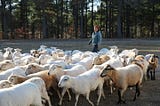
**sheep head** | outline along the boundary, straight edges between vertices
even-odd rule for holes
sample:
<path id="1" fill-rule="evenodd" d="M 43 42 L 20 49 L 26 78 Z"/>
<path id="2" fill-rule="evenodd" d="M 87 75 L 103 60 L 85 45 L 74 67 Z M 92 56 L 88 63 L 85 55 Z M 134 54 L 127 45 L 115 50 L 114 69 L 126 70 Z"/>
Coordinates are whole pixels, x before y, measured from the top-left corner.
<path id="1" fill-rule="evenodd" d="M 112 71 L 115 70 L 111 65 L 106 65 L 108 66 L 105 66 L 102 70 L 100 75 L 101 77 L 110 76 L 111 73 L 112 75 Z"/>
<path id="2" fill-rule="evenodd" d="M 17 84 L 24 82 L 19 79 L 24 79 L 25 77 L 12 74 L 8 77 L 8 81 L 15 85 L 16 84 Z"/>
<path id="3" fill-rule="evenodd" d="M 27 68 L 25 70 L 25 74 L 27 75 L 35 73 L 43 70 L 43 68 L 39 65 L 35 63 L 31 63 L 29 64 L 28 64 Z"/>
<path id="4" fill-rule="evenodd" d="M 98 65 L 102 64 L 100 58 L 99 54 L 96 58 L 95 56 L 92 63 L 94 65 Z"/>
<path id="5" fill-rule="evenodd" d="M 58 82 L 58 87 L 67 87 L 70 83 L 69 84 L 70 76 L 66 75 L 63 75 L 60 79 L 59 84 Z"/>
<path id="6" fill-rule="evenodd" d="M 8 88 L 12 86 L 12 84 L 7 80 L 1 80 L 0 83 L 0 89 L 4 88 Z"/>
<path id="7" fill-rule="evenodd" d="M 10 60 L 5 60 L 1 62 L 0 66 L 0 70 L 6 70 L 10 68 L 13 68 L 15 66 L 13 62 Z"/>
<path id="8" fill-rule="evenodd" d="M 61 71 L 62 70 L 62 66 L 61 66 L 57 64 L 52 64 L 49 69 L 48 74 L 48 75 L 52 75 L 57 73 Z"/>

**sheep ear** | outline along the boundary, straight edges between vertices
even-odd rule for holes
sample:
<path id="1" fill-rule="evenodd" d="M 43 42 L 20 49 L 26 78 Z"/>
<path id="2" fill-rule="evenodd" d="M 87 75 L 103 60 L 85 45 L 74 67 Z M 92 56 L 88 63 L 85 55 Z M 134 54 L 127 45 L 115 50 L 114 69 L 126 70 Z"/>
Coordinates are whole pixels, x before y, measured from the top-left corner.
<path id="1" fill-rule="evenodd" d="M 110 65 L 109 65 L 105 68 L 108 70 L 116 70 Z"/>
<path id="2" fill-rule="evenodd" d="M 62 68 L 62 66 L 57 64 L 55 66 L 58 68 Z"/>
<path id="3" fill-rule="evenodd" d="M 64 81 L 66 81 L 70 78 L 67 76 L 65 78 L 64 76 Z"/>
<path id="4" fill-rule="evenodd" d="M 155 58 L 159 58 L 158 59 L 160 58 L 156 55 L 155 54 Z"/>

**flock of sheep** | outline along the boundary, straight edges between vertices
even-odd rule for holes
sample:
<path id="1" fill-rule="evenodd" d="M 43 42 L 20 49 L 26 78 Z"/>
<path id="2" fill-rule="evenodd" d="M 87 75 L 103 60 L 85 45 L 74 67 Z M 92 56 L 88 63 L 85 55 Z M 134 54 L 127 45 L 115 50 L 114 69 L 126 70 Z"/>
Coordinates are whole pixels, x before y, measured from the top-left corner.
<path id="1" fill-rule="evenodd" d="M 141 92 L 140 87 L 144 81 L 149 80 L 155 80 L 155 71 L 158 66 L 158 56 L 152 54 L 140 55 L 137 49 L 124 50 L 120 51 L 117 46 L 111 46 L 109 49 L 105 48 L 96 53 L 95 52 L 75 50 L 70 50 L 64 51 L 55 47 L 49 47 L 42 45 L 36 50 L 32 50 L 28 53 L 22 53 L 22 50 L 18 48 L 14 49 L 10 47 L 4 48 L 4 52 L 0 50 L 0 106 L 29 106 L 33 105 L 38 106 L 53 106 L 54 102 L 50 98 L 54 95 L 58 95 L 59 99 L 59 105 L 63 105 L 63 98 L 67 92 L 70 101 L 71 100 L 71 96 L 70 92 L 73 92 L 75 95 L 75 106 L 79 105 L 78 104 L 78 100 L 80 95 L 84 95 L 89 103 L 90 105 L 94 106 L 94 103 L 90 99 L 90 92 L 98 89 L 97 105 L 99 105 L 102 95 L 105 99 L 104 86 L 108 86 L 110 89 L 110 93 L 112 94 L 114 89 L 117 89 L 118 93 L 118 103 L 125 103 L 124 94 L 128 87 L 136 87 L 134 98 L 134 102 Z M 56 91 L 57 94 L 53 94 L 53 90 Z"/>

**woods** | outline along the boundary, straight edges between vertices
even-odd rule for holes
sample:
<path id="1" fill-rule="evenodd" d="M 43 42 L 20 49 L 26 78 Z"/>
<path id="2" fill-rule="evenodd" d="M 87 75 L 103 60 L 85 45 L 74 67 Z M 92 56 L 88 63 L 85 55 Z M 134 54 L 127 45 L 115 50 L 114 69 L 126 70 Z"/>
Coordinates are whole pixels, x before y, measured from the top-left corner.
<path id="1" fill-rule="evenodd" d="M 35 39 L 50 38 L 58 39 L 85 38 L 90 37 L 93 30 L 93 25 L 97 24 L 100 26 L 102 34 L 103 34 L 103 38 L 156 38 L 160 37 L 160 0 L 1 0 L 0 5 L 0 33 L 3 39 L 26 39 L 37 38 Z"/>

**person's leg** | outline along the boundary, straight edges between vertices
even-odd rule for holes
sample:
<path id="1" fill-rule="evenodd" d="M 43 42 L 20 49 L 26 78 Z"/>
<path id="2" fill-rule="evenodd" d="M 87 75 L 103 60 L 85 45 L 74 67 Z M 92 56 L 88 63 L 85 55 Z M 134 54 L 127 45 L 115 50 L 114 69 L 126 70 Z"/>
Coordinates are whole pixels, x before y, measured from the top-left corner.
<path id="1" fill-rule="evenodd" d="M 98 50 L 98 45 L 94 45 L 92 52 L 97 52 Z"/>

